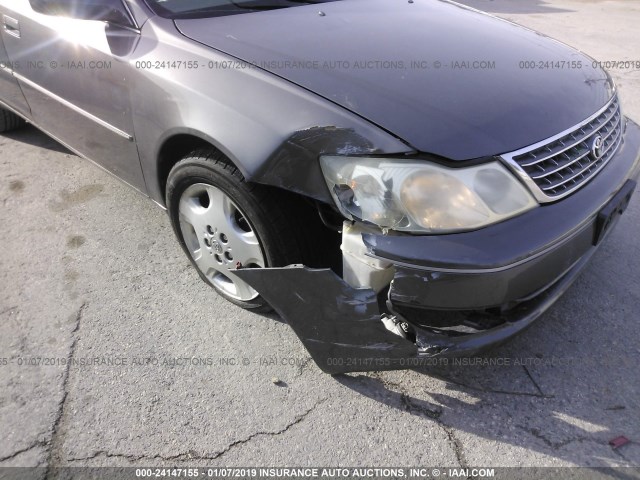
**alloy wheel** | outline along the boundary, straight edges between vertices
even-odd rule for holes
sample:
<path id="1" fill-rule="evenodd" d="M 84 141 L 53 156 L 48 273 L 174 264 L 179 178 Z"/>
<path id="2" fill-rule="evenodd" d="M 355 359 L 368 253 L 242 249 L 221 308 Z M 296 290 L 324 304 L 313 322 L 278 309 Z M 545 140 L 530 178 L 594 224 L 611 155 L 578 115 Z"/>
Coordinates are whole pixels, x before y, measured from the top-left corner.
<path id="1" fill-rule="evenodd" d="M 266 263 L 260 242 L 254 230 L 244 214 L 226 193 L 214 186 L 202 183 L 190 185 L 183 193 L 179 205 L 179 223 L 185 243 L 196 265 L 212 284 L 227 295 L 239 301 L 251 301 L 260 295 L 246 283 L 239 279 L 233 272 L 236 268 L 264 268 Z"/>

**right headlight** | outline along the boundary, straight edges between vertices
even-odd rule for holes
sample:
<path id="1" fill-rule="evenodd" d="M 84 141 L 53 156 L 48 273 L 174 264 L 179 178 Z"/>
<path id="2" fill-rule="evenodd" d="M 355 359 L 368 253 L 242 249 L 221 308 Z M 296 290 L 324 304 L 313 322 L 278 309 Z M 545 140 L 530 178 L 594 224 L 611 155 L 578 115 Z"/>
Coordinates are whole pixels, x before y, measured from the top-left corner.
<path id="1" fill-rule="evenodd" d="M 374 158 L 331 156 L 323 156 L 320 160 L 326 182 L 338 208 L 349 219 L 370 222 L 384 229 L 422 233 L 448 233 L 475 229 L 504 220 L 536 207 L 538 203 L 528 191 L 502 164 L 495 162 L 464 168 L 449 168 L 424 161 L 414 161 Z"/>

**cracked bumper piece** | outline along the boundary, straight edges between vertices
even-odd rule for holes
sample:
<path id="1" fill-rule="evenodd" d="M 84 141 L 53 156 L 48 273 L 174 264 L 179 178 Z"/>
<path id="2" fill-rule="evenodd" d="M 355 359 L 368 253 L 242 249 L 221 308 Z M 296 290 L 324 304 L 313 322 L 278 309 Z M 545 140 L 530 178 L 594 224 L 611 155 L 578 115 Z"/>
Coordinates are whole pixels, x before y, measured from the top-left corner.
<path id="1" fill-rule="evenodd" d="M 640 173 L 640 128 L 629 120 L 622 146 L 610 164 L 587 185 L 563 200 L 534 209 L 520 216 L 480 230 L 458 234 L 421 236 L 361 233 L 367 254 L 392 266 L 394 280 L 384 289 L 354 287 L 328 269 L 316 270 L 302 266 L 237 270 L 235 274 L 252 286 L 288 322 L 322 370 L 332 374 L 359 371 L 403 369 L 433 364 L 433 357 L 474 355 L 501 343 L 525 329 L 544 312 L 568 289 L 627 206 Z M 390 321 L 409 326 L 407 335 L 388 327 Z"/>
<path id="2" fill-rule="evenodd" d="M 289 324 L 305 346 L 316 363 L 324 372 L 334 374 L 361 371 L 406 369 L 430 364 L 434 357 L 472 355 L 502 342 L 526 328 L 545 311 L 569 288 L 588 258 L 583 258 L 570 272 L 534 300 L 521 304 L 512 312 L 502 318 L 503 322 L 500 326 L 483 332 L 454 336 L 436 332 L 413 325 L 416 337 L 414 342 L 389 331 L 381 320 L 385 315 L 375 292 L 369 289 L 353 289 L 329 269 L 312 269 L 302 266 L 292 266 L 284 268 L 238 270 L 236 274 L 258 291 Z M 284 298 L 282 291 L 293 292 Z"/>

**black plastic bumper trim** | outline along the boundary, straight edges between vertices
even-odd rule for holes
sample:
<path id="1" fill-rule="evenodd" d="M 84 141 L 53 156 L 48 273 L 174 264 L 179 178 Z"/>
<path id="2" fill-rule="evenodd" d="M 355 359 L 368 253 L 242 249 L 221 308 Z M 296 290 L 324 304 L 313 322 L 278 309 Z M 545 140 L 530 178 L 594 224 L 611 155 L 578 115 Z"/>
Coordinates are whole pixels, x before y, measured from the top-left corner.
<path id="1" fill-rule="evenodd" d="M 364 371 L 396 370 L 429 365 L 431 359 L 439 357 L 474 355 L 499 344 L 524 330 L 550 307 L 570 286 L 591 257 L 594 250 L 579 261 L 568 273 L 535 299 L 520 305 L 503 318 L 504 324 L 489 330 L 457 336 L 434 333 L 426 329 L 416 327 L 416 343 L 412 342 L 387 330 L 381 320 L 382 316 L 376 294 L 370 289 L 353 289 L 329 269 L 315 270 L 302 266 L 292 266 L 283 268 L 249 269 L 237 270 L 236 274 L 260 293 L 292 328 L 309 352 L 320 369 L 331 374 Z"/>

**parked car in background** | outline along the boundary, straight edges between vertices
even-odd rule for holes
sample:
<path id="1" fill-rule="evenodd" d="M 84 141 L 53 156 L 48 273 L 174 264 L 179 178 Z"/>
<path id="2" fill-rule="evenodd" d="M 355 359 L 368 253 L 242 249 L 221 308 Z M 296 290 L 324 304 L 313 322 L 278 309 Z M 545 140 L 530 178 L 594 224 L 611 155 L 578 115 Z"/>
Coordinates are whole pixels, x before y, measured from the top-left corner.
<path id="1" fill-rule="evenodd" d="M 0 132 L 11 131 L 29 122 L 77 153 L 102 167 L 167 209 L 178 241 L 202 279 L 229 301 L 256 312 L 274 308 L 293 328 L 320 367 L 328 373 L 412 367 L 439 356 L 473 354 L 500 343 L 530 325 L 566 291 L 628 205 L 640 171 L 640 128 L 622 114 L 618 93 L 611 77 L 586 55 L 529 30 L 452 2 L 432 0 L 393 2 L 383 0 L 0 0 Z"/>

